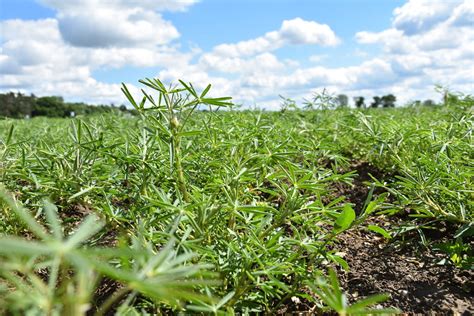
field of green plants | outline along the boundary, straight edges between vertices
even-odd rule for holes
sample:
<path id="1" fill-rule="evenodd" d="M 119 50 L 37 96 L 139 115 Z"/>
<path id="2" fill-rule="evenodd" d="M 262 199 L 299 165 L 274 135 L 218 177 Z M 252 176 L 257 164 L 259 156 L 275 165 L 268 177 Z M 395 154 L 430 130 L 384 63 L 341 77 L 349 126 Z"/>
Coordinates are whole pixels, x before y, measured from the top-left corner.
<path id="1" fill-rule="evenodd" d="M 319 314 L 330 311 L 343 315 L 368 313 L 391 314 L 402 312 L 472 312 L 474 189 L 473 99 L 466 95 L 446 104 L 432 107 L 419 106 L 384 109 L 284 110 L 276 112 L 234 110 L 228 98 L 208 98 L 210 86 L 202 92 L 183 82 L 174 88 L 167 88 L 157 80 L 142 81 L 154 93 L 133 97 L 124 85 L 123 92 L 141 115 L 134 117 L 112 114 L 64 119 L 36 118 L 28 120 L 0 119 L 0 315 L 79 315 L 216 314 L 289 313 L 297 311 Z"/>

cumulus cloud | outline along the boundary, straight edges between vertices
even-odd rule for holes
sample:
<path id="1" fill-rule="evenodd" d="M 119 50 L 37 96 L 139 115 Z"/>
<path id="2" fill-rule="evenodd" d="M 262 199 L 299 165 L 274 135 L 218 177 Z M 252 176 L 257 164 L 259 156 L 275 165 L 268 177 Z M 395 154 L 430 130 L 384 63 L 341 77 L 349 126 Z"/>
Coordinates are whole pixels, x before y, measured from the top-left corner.
<path id="1" fill-rule="evenodd" d="M 138 0 L 120 0 L 114 1 L 80 0 L 70 1 L 42 0 L 49 6 L 59 11 L 56 18 L 32 21 L 12 20 L 0 22 L 0 36 L 2 40 L 0 55 L 0 90 L 18 89 L 42 95 L 57 94 L 94 103 L 125 102 L 118 85 L 100 82 L 94 79 L 94 70 L 129 66 L 158 68 L 156 76 L 166 82 L 175 82 L 178 78 L 192 82 L 197 89 L 202 89 L 209 83 L 213 84 L 213 93 L 232 96 L 236 102 L 250 106 L 257 104 L 269 108 L 278 108 L 280 94 L 299 100 L 310 97 L 312 91 L 326 88 L 336 93 L 345 93 L 351 96 L 363 95 L 368 97 L 390 93 L 397 95 L 400 103 L 413 99 L 433 98 L 433 86 L 438 83 L 447 85 L 454 89 L 469 92 L 473 91 L 474 54 L 473 5 L 468 1 L 410 1 L 393 11 L 392 26 L 378 32 L 361 31 L 354 36 L 359 44 L 353 51 L 362 51 L 366 45 L 378 45 L 380 53 L 363 54 L 363 58 L 371 58 L 358 64 L 342 67 L 326 67 L 323 62 L 333 57 L 324 51 L 324 47 L 337 45 L 340 41 L 332 29 L 327 25 L 298 18 L 283 21 L 280 27 L 253 39 L 218 45 L 206 52 L 196 49 L 184 52 L 179 45 L 179 31 L 160 14 L 165 11 L 180 11 L 188 9 L 196 1 Z M 318 55 L 312 55 L 306 60 L 282 59 L 278 57 L 278 49 L 295 45 L 318 46 Z M 140 93 L 136 87 L 131 86 L 131 90 Z M 164 32 L 153 32 L 161 27 Z"/>
<path id="2" fill-rule="evenodd" d="M 51 0 L 43 0 L 42 3 L 58 11 L 57 17 L 59 24 L 59 29 L 64 40 L 75 46 L 84 47 L 120 47 L 143 46 L 153 46 L 167 43 L 179 37 L 179 32 L 171 22 L 164 20 L 160 12 L 165 11 L 177 11 L 186 9 L 197 1 L 192 0 L 170 1 L 163 0 L 159 1 L 145 0 L 118 0 L 114 1 L 92 0 L 75 0 L 71 1 Z"/>
<path id="3" fill-rule="evenodd" d="M 328 25 L 318 23 L 314 21 L 307 21 L 300 18 L 296 18 L 291 20 L 284 20 L 279 30 L 269 32 L 260 37 L 253 39 L 231 44 L 223 44 L 216 46 L 213 50 L 212 54 L 224 57 L 236 57 L 256 55 L 260 53 L 272 51 L 287 45 L 311 45 L 332 46 L 337 45 L 340 41 L 332 30 Z"/>
<path id="4" fill-rule="evenodd" d="M 454 9 L 454 11 L 452 15 L 448 21 L 448 23 L 454 26 L 464 27 L 468 27 L 472 28 L 474 24 L 474 4 L 471 2 L 466 1 Z"/>
<path id="5" fill-rule="evenodd" d="M 96 10 L 93 15 L 88 12 L 82 12 L 79 14 L 63 14 L 59 15 L 59 27 L 63 38 L 68 42 L 75 46 L 84 47 L 127 47 L 141 45 L 154 45 L 165 44 L 179 37 L 179 33 L 175 27 L 169 22 L 162 19 L 161 15 L 151 12 L 143 12 L 140 10 L 111 12 L 108 10 Z"/>
<path id="6" fill-rule="evenodd" d="M 98 104 L 112 95 L 108 102 L 124 102 L 117 85 L 101 83 L 93 79 L 93 71 L 102 68 L 117 68 L 125 66 L 150 67 L 165 66 L 173 62 L 177 64 L 186 63 L 192 58 L 195 52 L 183 53 L 173 46 L 137 47 L 88 48 L 74 46 L 63 40 L 56 18 L 30 21 L 16 20 L 0 21 L 0 35 L 3 41 L 0 56 L 0 90 L 27 90 L 40 95 L 47 94 L 60 94 L 67 98 L 81 99 Z M 114 93 L 106 93 L 109 88 Z"/>
<path id="7" fill-rule="evenodd" d="M 279 61 L 277 57 L 270 53 L 263 53 L 251 58 L 245 59 L 234 57 L 228 58 L 213 54 L 205 54 L 200 61 L 200 65 L 206 69 L 214 71 L 229 73 L 236 73 L 271 72 L 281 70 L 285 68 L 285 63 Z"/>
<path id="8" fill-rule="evenodd" d="M 397 94 L 401 103 L 417 98 L 434 97 L 434 84 L 446 85 L 453 89 L 472 93 L 473 88 L 474 58 L 474 49 L 471 44 L 474 40 L 474 30 L 472 26 L 474 7 L 470 1 L 410 1 L 393 11 L 394 17 L 391 28 L 377 32 L 358 32 L 355 37 L 360 44 L 380 44 L 383 50 L 380 55 L 355 66 L 345 67 L 297 67 L 293 69 L 273 58 L 273 63 L 263 63 L 261 70 L 249 74 L 241 64 L 233 69 L 243 74 L 239 79 L 238 91 L 258 91 L 249 95 L 248 100 L 266 100 L 270 94 L 289 92 L 304 96 L 304 91 L 326 87 L 342 92 L 370 95 L 392 93 Z M 204 55 L 201 61 L 212 61 L 208 64 L 219 65 L 218 60 L 235 60 L 251 62 L 253 59 L 245 56 L 253 56 L 262 50 L 269 51 L 278 48 L 284 28 L 282 23 L 280 30 L 267 33 L 263 36 L 249 41 L 217 46 L 211 53 Z M 293 37 L 299 39 L 294 41 L 286 40 L 286 45 L 312 42 L 302 35 Z M 323 41 L 318 44 L 328 44 L 332 41 Z M 319 61 L 318 56 L 309 60 Z"/>
<path id="9" fill-rule="evenodd" d="M 444 21 L 451 15 L 452 11 L 460 2 L 456 0 L 409 0 L 406 4 L 394 10 L 394 15 L 393 26 L 397 29 L 402 31 L 407 35 L 411 35 L 426 31 L 434 27 L 438 24 Z"/>
<path id="10" fill-rule="evenodd" d="M 473 88 L 474 58 L 474 50 L 471 46 L 474 39 L 473 19 L 474 5 L 469 0 L 461 1 L 438 1 L 410 0 L 404 5 L 394 10 L 394 18 L 391 28 L 378 32 L 358 32 L 355 39 L 362 44 L 377 44 L 382 46 L 383 52 L 381 58 L 390 64 L 392 70 L 398 78 L 394 86 L 394 91 L 403 91 L 398 88 L 403 87 L 408 91 L 417 90 L 422 96 L 421 87 L 426 91 L 436 84 L 446 85 L 453 89 L 472 93 Z M 417 84 L 418 88 L 410 87 Z"/>

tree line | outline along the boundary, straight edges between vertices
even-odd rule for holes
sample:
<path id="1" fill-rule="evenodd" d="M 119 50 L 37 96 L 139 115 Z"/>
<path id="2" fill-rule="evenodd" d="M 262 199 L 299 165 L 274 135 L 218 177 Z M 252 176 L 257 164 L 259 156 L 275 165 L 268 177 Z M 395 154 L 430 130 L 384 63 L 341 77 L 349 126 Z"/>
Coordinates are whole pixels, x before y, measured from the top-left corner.
<path id="1" fill-rule="evenodd" d="M 388 94 L 381 97 L 379 96 L 374 96 L 372 101 L 368 106 L 372 108 L 388 108 L 395 107 L 396 100 L 396 96 L 392 94 Z M 354 102 L 356 107 L 359 108 L 366 108 L 367 106 L 365 102 L 365 98 L 361 96 L 357 97 L 354 97 Z"/>
<path id="2" fill-rule="evenodd" d="M 303 99 L 303 105 L 302 109 L 308 110 L 317 109 L 329 109 L 344 108 L 349 106 L 349 97 L 344 94 L 337 94 L 339 95 L 332 94 L 325 89 L 320 92 L 314 92 L 310 99 Z M 395 107 L 397 99 L 395 95 L 391 94 L 380 96 L 374 96 L 372 100 L 367 102 L 364 96 L 358 96 L 354 97 L 354 104 L 356 108 L 391 108 Z M 295 100 L 280 95 L 281 100 L 280 111 L 284 112 L 291 109 L 297 109 L 299 108 Z M 414 101 L 407 105 L 418 106 L 433 106 L 437 104 L 433 101 L 429 99 L 424 101 Z M 455 102 L 458 97 L 454 94 L 444 91 L 444 104 L 448 104 L 448 102 Z"/>
<path id="3" fill-rule="evenodd" d="M 374 108 L 387 108 L 394 107 L 396 102 L 396 98 L 393 94 L 389 94 L 381 97 L 379 96 L 374 96 L 371 102 L 367 104 L 365 102 L 365 98 L 361 96 L 354 97 L 354 103 L 357 108 L 365 108 L 369 107 Z M 426 106 L 433 106 L 437 104 L 431 99 L 428 99 L 423 101 L 417 100 L 412 103 L 412 105 L 419 106 L 421 105 Z M 342 96 L 346 98 L 346 106 L 347 104 L 347 96 L 343 95 L 339 95 L 338 98 Z"/>
<path id="4" fill-rule="evenodd" d="M 0 117 L 23 118 L 28 118 L 40 116 L 51 117 L 71 117 L 79 115 L 86 115 L 116 112 L 122 112 L 134 114 L 135 110 L 128 110 L 124 104 L 117 107 L 113 105 L 90 105 L 82 102 L 76 103 L 64 102 L 63 98 L 59 96 L 50 96 L 38 97 L 33 94 L 27 95 L 20 93 L 9 92 L 0 94 Z"/>
<path id="5" fill-rule="evenodd" d="M 50 96 L 38 97 L 33 94 L 27 95 L 20 93 L 9 92 L 7 93 L 0 93 L 0 117 L 23 118 L 28 118 L 40 116 L 51 117 L 71 117 L 79 115 L 86 115 L 117 112 L 129 113 L 133 115 L 137 114 L 135 110 L 128 109 L 124 104 L 117 107 L 113 104 L 109 105 L 91 105 L 81 102 L 77 103 L 65 102 L 63 98 L 59 96 Z M 324 89 L 323 93 L 316 93 L 311 100 L 305 100 L 305 108 L 309 109 L 320 108 L 331 108 L 346 107 L 350 104 L 348 96 L 344 94 L 340 94 L 336 96 L 330 95 Z M 354 103 L 357 108 L 390 108 L 395 106 L 396 98 L 393 94 L 388 94 L 380 97 L 375 95 L 372 101 L 366 104 L 364 96 L 354 97 Z M 295 108 L 296 104 L 294 100 L 280 96 L 283 100 L 282 109 Z M 431 100 L 415 101 L 412 105 L 419 105 L 432 106 L 436 104 Z"/>

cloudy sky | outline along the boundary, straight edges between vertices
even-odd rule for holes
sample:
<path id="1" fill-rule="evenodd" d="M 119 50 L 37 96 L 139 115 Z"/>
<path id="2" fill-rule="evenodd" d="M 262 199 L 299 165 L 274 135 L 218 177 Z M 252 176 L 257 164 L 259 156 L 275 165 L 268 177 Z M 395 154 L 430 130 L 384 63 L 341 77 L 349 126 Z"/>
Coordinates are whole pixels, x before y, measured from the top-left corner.
<path id="1" fill-rule="evenodd" d="M 344 93 L 351 97 L 361 95 L 368 97 L 392 93 L 398 97 L 399 103 L 417 99 L 438 98 L 433 86 L 440 84 L 465 93 L 473 93 L 474 71 L 474 1 L 466 0 L 237 0 L 0 0 L 0 91 L 18 91 L 40 95 L 62 95 L 66 100 L 96 103 L 126 103 L 120 91 L 121 81 L 138 87 L 138 78 L 157 77 L 166 82 L 182 79 L 200 88 L 212 82 L 215 96 L 233 96 L 236 103 L 278 109 L 280 94 L 299 101 L 324 88 L 334 93 Z"/>

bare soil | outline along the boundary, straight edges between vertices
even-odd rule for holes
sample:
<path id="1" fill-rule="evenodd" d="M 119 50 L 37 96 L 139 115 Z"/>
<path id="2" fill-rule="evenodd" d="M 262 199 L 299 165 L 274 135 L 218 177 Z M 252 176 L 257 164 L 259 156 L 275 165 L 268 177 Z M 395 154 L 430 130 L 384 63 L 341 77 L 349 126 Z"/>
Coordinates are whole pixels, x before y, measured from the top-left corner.
<path id="1" fill-rule="evenodd" d="M 349 263 L 350 271 L 346 272 L 340 271 L 341 285 L 346 291 L 351 301 L 376 293 L 386 293 L 390 295 L 390 299 L 380 305 L 387 307 L 395 307 L 406 313 L 469 315 L 474 314 L 474 301 L 473 297 L 474 281 L 474 271 L 457 268 L 448 264 L 438 264 L 444 256 L 433 252 L 421 245 L 419 237 L 415 235 L 407 236 L 411 240 L 395 240 L 389 243 L 381 237 L 359 226 L 343 233 L 339 237 L 338 250 L 345 254 L 344 259 Z M 355 163 L 352 167 L 358 172 L 358 176 L 354 179 L 353 186 L 342 185 L 338 184 L 334 186 L 335 192 L 340 195 L 346 196 L 346 200 L 354 204 L 356 212 L 361 212 L 369 190 L 367 183 L 372 181 L 370 174 L 380 180 L 384 178 L 385 174 L 376 168 L 367 163 Z M 428 231 L 426 235 L 430 237 L 432 241 L 441 241 L 453 235 L 452 227 L 445 223 L 439 223 L 439 229 Z M 368 219 L 370 223 L 390 229 L 400 225 L 404 218 L 399 217 L 390 217 L 379 216 Z"/>
<path id="2" fill-rule="evenodd" d="M 459 269 L 451 265 L 436 265 L 442 258 L 426 249 L 422 251 L 394 243 L 388 243 L 374 234 L 360 229 L 354 229 L 344 233 L 340 239 L 339 250 L 346 254 L 344 259 L 349 263 L 350 272 L 340 273 L 342 285 L 352 300 L 372 294 L 381 293 L 387 293 L 391 298 L 381 306 L 396 307 L 406 313 L 437 313 L 470 315 L 474 313 L 473 285 L 474 275 L 473 271 Z"/>

